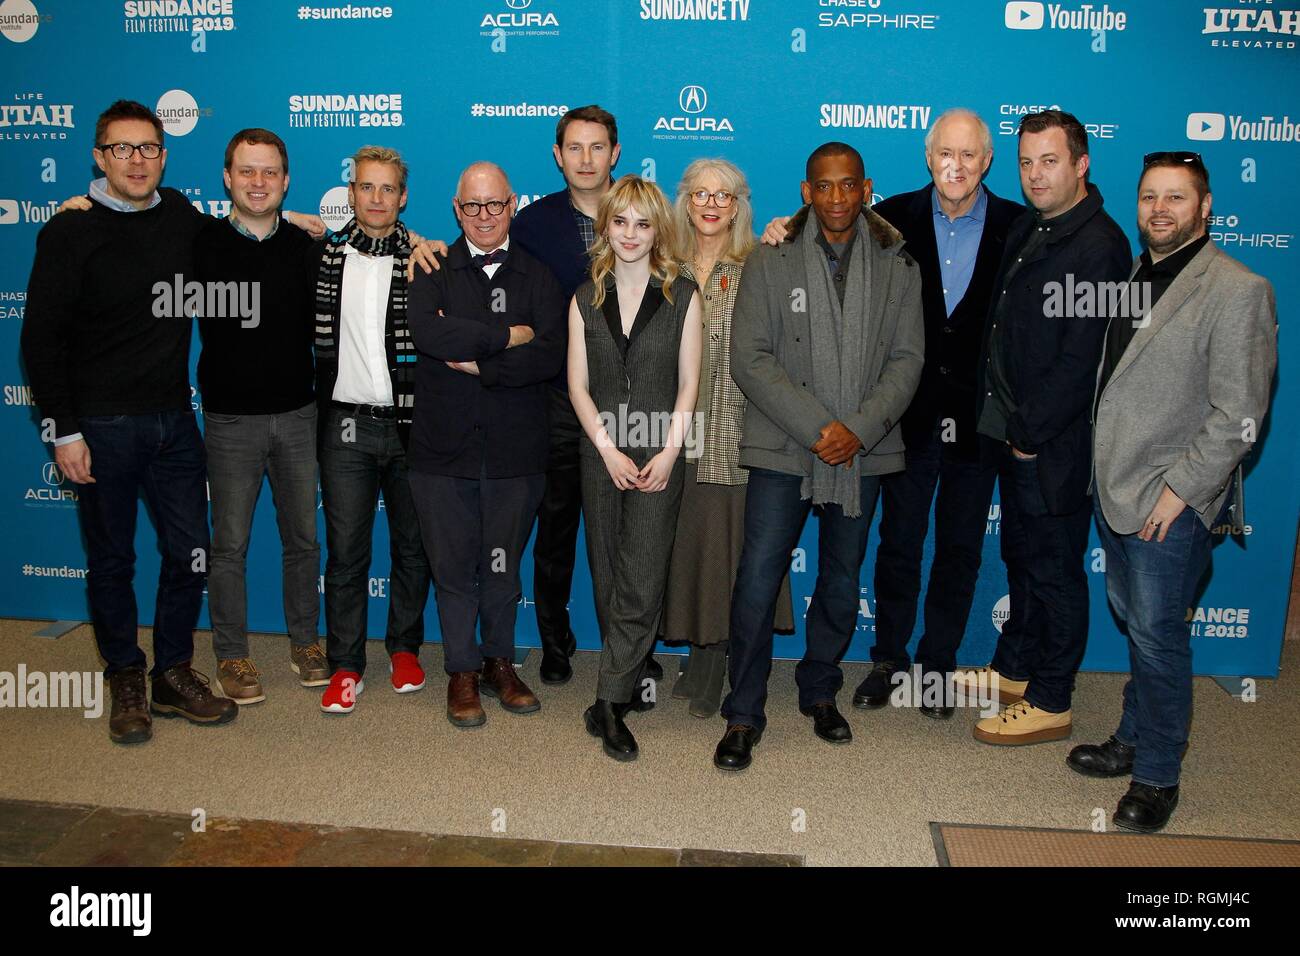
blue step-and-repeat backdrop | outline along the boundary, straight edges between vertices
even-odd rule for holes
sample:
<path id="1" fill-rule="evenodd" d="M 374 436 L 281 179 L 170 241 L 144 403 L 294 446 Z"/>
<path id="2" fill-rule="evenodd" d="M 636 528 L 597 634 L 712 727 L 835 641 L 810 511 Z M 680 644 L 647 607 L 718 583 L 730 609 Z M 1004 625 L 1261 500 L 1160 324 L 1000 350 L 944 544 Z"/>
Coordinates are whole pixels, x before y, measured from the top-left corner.
<path id="1" fill-rule="evenodd" d="M 996 156 L 986 183 L 998 194 L 1019 198 L 1015 131 L 1022 114 L 1057 105 L 1078 115 L 1090 131 L 1094 174 L 1110 212 L 1135 241 L 1135 189 L 1143 153 L 1163 149 L 1198 149 L 1213 174 L 1213 241 L 1274 283 L 1281 316 L 1300 294 L 1294 234 L 1300 211 L 1295 179 L 1300 151 L 1300 0 L 1111 0 L 1105 3 L 972 0 L 388 0 L 382 3 L 297 0 L 7 0 L 0 1 L 0 238 L 0 348 L 3 552 L 0 561 L 0 616 L 75 619 L 88 617 L 75 486 L 63 480 L 42 443 L 18 349 L 35 236 L 61 200 L 88 188 L 95 116 L 118 96 L 154 105 L 167 122 L 169 155 L 164 181 L 212 216 L 230 211 L 221 176 L 224 146 L 238 128 L 263 125 L 282 134 L 290 149 L 292 182 L 287 205 L 339 225 L 346 217 L 347 157 L 365 143 L 401 149 L 412 170 L 406 223 L 422 234 L 451 239 L 457 234 L 450 204 L 459 170 L 475 159 L 504 165 L 523 204 L 564 186 L 550 154 L 556 120 L 567 108 L 596 102 L 616 113 L 623 149 L 617 172 L 651 176 L 671 192 L 687 162 L 703 155 L 728 157 L 748 173 L 759 223 L 797 208 L 804 158 L 823 140 L 843 139 L 862 150 L 878 198 L 924 185 L 923 138 L 936 117 L 951 105 L 975 108 L 993 129 Z M 1297 528 L 1297 397 L 1289 366 L 1300 354 L 1285 333 L 1273 408 L 1247 469 L 1249 527 L 1220 541 L 1210 582 L 1192 612 L 1196 671 L 1203 674 L 1270 675 L 1277 673 Z M 984 566 L 961 657 L 963 663 L 986 663 L 1008 609 L 996 498 L 988 516 Z M 283 631 L 278 538 L 268 492 L 258 507 L 249 559 L 251 629 Z M 1093 620 L 1085 668 L 1126 671 L 1128 653 L 1105 603 L 1102 551 L 1094 538 L 1089 552 Z M 376 529 L 369 627 L 381 636 L 387 603 L 387 531 L 381 515 Z M 137 582 L 144 625 L 151 620 L 158 561 L 152 530 L 142 515 Z M 873 540 L 862 574 L 861 615 L 849 658 L 866 659 L 874 634 Z M 582 647 L 599 643 L 582 548 L 571 606 Z M 816 528 L 811 522 L 792 564 L 796 605 L 805 608 L 816 577 Z M 537 644 L 528 560 L 518 643 Z M 803 632 L 777 640 L 778 656 L 799 657 Z M 427 635 L 439 634 L 431 601 Z"/>

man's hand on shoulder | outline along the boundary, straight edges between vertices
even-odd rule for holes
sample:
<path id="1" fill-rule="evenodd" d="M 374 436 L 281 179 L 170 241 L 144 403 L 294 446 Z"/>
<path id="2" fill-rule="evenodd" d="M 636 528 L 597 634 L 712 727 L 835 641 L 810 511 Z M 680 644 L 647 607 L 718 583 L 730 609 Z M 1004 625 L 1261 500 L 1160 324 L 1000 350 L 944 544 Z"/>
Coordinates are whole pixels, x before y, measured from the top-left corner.
<path id="1" fill-rule="evenodd" d="M 93 204 L 91 199 L 85 195 L 79 195 L 68 198 L 57 208 L 57 213 L 61 213 L 71 211 L 87 211 L 91 209 Z"/>
<path id="2" fill-rule="evenodd" d="M 431 274 L 441 268 L 439 257 L 445 258 L 448 253 L 448 247 L 446 243 L 440 240 L 432 240 L 412 235 L 418 240 L 413 246 L 408 263 L 407 274 L 407 282 L 413 282 L 415 278 L 415 270 L 417 263 L 426 274 Z"/>
<path id="3" fill-rule="evenodd" d="M 788 225 L 792 217 L 774 217 L 766 226 L 761 237 L 761 242 L 766 245 L 779 246 L 785 239 L 788 234 Z"/>
<path id="4" fill-rule="evenodd" d="M 293 225 L 305 231 L 314 239 L 322 239 L 328 231 L 326 224 L 319 216 L 286 210 L 282 214 L 283 218 Z"/>

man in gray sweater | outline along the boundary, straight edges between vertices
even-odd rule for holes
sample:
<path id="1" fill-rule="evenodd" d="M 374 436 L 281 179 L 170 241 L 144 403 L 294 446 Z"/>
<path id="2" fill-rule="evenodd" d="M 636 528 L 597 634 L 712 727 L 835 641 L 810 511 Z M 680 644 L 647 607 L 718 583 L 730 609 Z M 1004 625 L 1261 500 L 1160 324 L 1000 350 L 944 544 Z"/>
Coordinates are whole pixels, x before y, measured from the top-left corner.
<path id="1" fill-rule="evenodd" d="M 806 618 L 806 652 L 796 671 L 801 712 L 813 719 L 815 734 L 830 743 L 849 743 L 852 732 L 834 703 L 844 678 L 839 665 L 857 625 L 860 592 L 859 577 L 880 476 L 904 469 L 903 443 L 898 424 L 918 384 L 923 364 L 924 332 L 919 268 L 903 250 L 903 236 L 863 205 L 872 188 L 859 153 L 849 145 L 831 141 L 811 153 L 801 187 L 805 207 L 790 221 L 785 241 L 777 248 L 761 247 L 748 259 L 735 306 L 731 346 L 731 374 L 748 399 L 739 463 L 749 470 L 744 541 L 731 607 L 730 692 L 721 709 L 728 728 L 713 757 L 720 770 L 743 770 L 762 734 L 773 643 L 771 620 L 780 585 L 811 508 L 819 515 L 819 575 Z"/>

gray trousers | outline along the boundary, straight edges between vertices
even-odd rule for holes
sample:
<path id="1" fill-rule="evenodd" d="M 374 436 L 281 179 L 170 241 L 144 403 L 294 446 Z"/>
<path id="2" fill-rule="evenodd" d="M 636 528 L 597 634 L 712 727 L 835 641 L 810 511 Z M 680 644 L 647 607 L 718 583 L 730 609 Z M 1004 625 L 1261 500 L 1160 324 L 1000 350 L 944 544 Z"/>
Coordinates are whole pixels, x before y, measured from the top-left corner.
<path id="1" fill-rule="evenodd" d="M 317 536 L 317 457 L 316 452 L 317 410 L 315 402 L 301 409 L 272 415 L 226 415 L 205 411 L 204 418 L 213 531 L 208 587 L 214 651 L 218 660 L 248 657 L 247 625 L 246 560 L 253 516 L 265 473 L 269 478 L 281 541 L 283 604 L 287 629 L 293 644 L 313 644 L 318 640 L 320 552 Z"/>
<path id="2" fill-rule="evenodd" d="M 596 613 L 603 643 L 596 698 L 617 703 L 629 702 L 637 692 L 644 663 L 655 642 L 683 487 L 684 461 L 679 455 L 666 488 L 661 492 L 621 491 L 615 487 L 600 457 L 582 457 L 580 463 L 586 540 Z"/>
<path id="3" fill-rule="evenodd" d="M 407 474 L 432 575 L 448 674 L 481 670 L 484 658 L 513 658 L 517 607 L 521 597 L 520 562 L 545 486 L 545 474 L 512 477 L 472 479 L 429 474 L 413 470 Z M 482 648 L 475 639 L 481 627 Z"/>

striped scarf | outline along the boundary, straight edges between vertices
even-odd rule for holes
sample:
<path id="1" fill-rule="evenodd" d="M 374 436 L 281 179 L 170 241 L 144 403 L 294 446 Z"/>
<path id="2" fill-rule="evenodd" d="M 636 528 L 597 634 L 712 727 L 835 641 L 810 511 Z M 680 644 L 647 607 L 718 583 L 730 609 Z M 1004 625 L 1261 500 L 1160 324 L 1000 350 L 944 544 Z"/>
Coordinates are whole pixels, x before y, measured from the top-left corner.
<path id="1" fill-rule="evenodd" d="M 354 216 L 341 230 L 330 235 L 323 250 L 316 287 L 316 326 L 315 349 L 318 360 L 338 362 L 338 332 L 342 277 L 348 244 L 367 256 L 393 256 L 393 269 L 385 326 L 385 347 L 393 390 L 396 420 L 400 430 L 408 429 L 412 418 L 416 354 L 408 326 L 406 273 L 411 249 L 409 235 L 400 220 L 392 233 L 382 239 L 375 239 L 362 232 Z"/>

